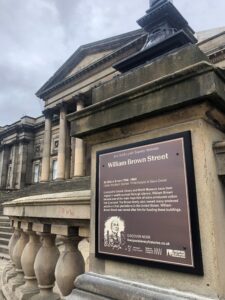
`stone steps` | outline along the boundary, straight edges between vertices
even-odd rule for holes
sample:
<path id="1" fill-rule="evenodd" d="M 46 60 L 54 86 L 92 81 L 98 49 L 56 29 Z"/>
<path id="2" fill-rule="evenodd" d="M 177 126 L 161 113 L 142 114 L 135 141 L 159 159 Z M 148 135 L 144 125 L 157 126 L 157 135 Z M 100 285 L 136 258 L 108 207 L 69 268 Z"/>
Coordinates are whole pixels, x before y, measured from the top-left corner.
<path id="1" fill-rule="evenodd" d="M 0 253 L 0 258 L 7 260 L 10 260 L 10 257 L 8 253 L 7 254 L 3 253 Z"/>
<path id="2" fill-rule="evenodd" d="M 10 222 L 8 217 L 2 216 L 0 216 L 0 258 L 2 258 L 9 259 L 8 248 L 8 244 L 12 234 L 12 230 L 10 226 Z"/>
<path id="3" fill-rule="evenodd" d="M 12 231 L 11 227 L 7 226 L 9 227 L 1 226 L 1 223 L 0 225 L 0 232 L 5 232 L 12 233 Z"/>
<path id="4" fill-rule="evenodd" d="M 79 190 L 83 190 L 90 189 L 90 177 L 79 177 L 77 178 L 68 180 L 60 181 L 56 181 L 44 183 L 40 183 L 27 186 L 19 190 L 1 190 L 0 193 L 0 204 L 9 201 L 19 198 L 35 195 L 45 194 L 62 192 Z M 1 206 L 0 208 L 0 212 L 2 210 Z"/>
<path id="5" fill-rule="evenodd" d="M 6 238 L 0 238 L 0 245 L 8 245 L 9 240 Z"/>
<path id="6" fill-rule="evenodd" d="M 0 245 L 0 253 L 3 254 L 8 254 L 9 253 L 8 249 L 8 245 Z"/>

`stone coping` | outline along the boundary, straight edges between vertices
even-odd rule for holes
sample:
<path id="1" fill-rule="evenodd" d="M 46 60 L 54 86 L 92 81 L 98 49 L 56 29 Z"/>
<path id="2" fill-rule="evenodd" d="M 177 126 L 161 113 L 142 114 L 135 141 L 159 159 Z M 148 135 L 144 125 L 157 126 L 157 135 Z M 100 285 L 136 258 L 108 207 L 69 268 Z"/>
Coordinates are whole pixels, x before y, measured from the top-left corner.
<path id="1" fill-rule="evenodd" d="M 54 219 L 66 220 L 71 219 L 75 221 L 73 222 L 80 220 L 85 221 L 90 220 L 90 204 L 91 194 L 90 190 L 84 190 L 84 191 L 62 192 L 64 193 L 47 194 L 31 196 L 17 199 L 3 204 L 3 213 L 5 216 L 21 218 L 26 219 L 33 219 L 35 218 L 40 220 L 47 219 Z"/>
<path id="2" fill-rule="evenodd" d="M 158 114 L 177 108 L 183 107 L 189 104 L 197 103 L 207 99 L 225 112 L 225 94 L 221 87 L 221 81 L 225 82 L 225 72 L 204 60 L 195 64 L 141 85 L 118 94 L 103 100 L 68 116 L 68 120 L 72 123 L 71 130 L 73 136 L 82 138 L 109 128 L 128 123 L 132 121 Z M 154 94 L 154 96 L 149 96 Z"/>
<path id="3" fill-rule="evenodd" d="M 86 190 L 82 191 L 64 192 L 59 193 L 49 194 L 48 194 L 29 196 L 16 199 L 12 201 L 6 202 L 2 204 L 5 207 L 10 206 L 15 206 L 34 205 L 47 205 L 45 204 L 57 205 L 62 202 L 65 203 L 69 202 L 69 203 L 73 202 L 75 204 L 90 204 L 90 198 L 91 194 L 90 190 Z"/>

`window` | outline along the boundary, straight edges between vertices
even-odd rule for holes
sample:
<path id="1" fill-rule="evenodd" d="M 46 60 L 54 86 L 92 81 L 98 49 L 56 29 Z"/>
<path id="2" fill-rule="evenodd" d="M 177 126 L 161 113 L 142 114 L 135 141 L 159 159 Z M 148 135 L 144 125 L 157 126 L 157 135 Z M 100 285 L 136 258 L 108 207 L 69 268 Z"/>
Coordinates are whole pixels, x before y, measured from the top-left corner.
<path id="1" fill-rule="evenodd" d="M 40 153 L 40 145 L 36 145 L 35 148 L 35 153 L 38 154 Z"/>
<path id="2" fill-rule="evenodd" d="M 57 175 L 57 160 L 53 160 L 52 163 L 52 180 L 55 180 Z"/>
<path id="3" fill-rule="evenodd" d="M 59 142 L 60 141 L 56 140 L 54 142 L 54 149 L 57 149 L 59 144 Z"/>
<path id="4" fill-rule="evenodd" d="M 39 181 L 40 169 L 40 165 L 39 164 L 35 164 L 34 166 L 33 181 L 34 183 L 38 183 Z"/>

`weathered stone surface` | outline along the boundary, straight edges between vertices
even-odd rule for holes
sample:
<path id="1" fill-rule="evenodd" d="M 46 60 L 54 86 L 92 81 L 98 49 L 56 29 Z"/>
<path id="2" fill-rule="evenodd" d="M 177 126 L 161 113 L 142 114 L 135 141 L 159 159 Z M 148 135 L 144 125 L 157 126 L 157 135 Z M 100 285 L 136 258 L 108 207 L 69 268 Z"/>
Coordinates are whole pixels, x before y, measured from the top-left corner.
<path id="1" fill-rule="evenodd" d="M 86 273 L 86 274 L 79 276 L 75 282 L 76 290 L 73 291 L 72 295 L 68 297 L 68 300 L 91 300 L 93 299 L 124 300 L 181 300 L 185 299 L 192 300 L 214 300 L 219 299 L 218 297 L 210 298 L 192 294 L 179 292 L 175 290 L 162 288 L 150 285 L 138 284 L 138 283 L 114 278 L 109 276 L 104 276 L 92 273 Z"/>
<path id="2" fill-rule="evenodd" d="M 209 62 L 207 57 L 197 46 L 191 45 L 192 46 L 187 46 L 174 52 L 156 59 L 150 63 L 147 63 L 136 69 L 121 75 L 93 90 L 93 102 L 96 103 L 112 97 L 119 94 L 149 82 L 155 81 L 167 75 L 172 74 L 180 70 L 195 64 L 201 61 Z"/>
<path id="3" fill-rule="evenodd" d="M 200 51 L 195 48 L 189 48 L 191 57 L 189 66 L 183 64 L 179 58 L 179 52 L 171 55 L 158 62 L 158 66 L 153 63 L 147 65 L 140 70 L 134 70 L 132 74 L 133 78 L 120 78 L 122 83 L 115 84 L 113 80 L 109 82 L 106 87 L 100 87 L 96 98 L 101 101 L 79 112 L 70 115 L 69 119 L 72 125 L 72 135 L 80 137 L 89 136 L 97 132 L 101 132 L 113 127 L 118 127 L 133 122 L 171 111 L 194 103 L 197 104 L 206 101 L 212 102 L 216 106 L 225 111 L 225 92 L 223 86 L 225 80 L 225 76 L 223 72 L 206 61 L 203 54 L 200 59 Z M 130 87 L 132 80 L 139 83 Z M 174 63 L 178 67 L 175 71 L 173 67 Z M 145 72 L 141 78 L 139 72 Z M 188 54 L 185 58 L 180 57 L 188 61 Z M 156 74 L 154 78 L 151 78 L 152 74 Z"/>
<path id="4" fill-rule="evenodd" d="M 90 219 L 89 203 L 90 205 L 90 191 L 88 190 L 86 191 L 81 191 L 51 194 L 40 195 L 27 197 L 14 200 L 13 201 L 4 203 L 4 214 L 8 216 L 16 216 L 20 217 L 27 216 L 25 217 L 48 218 L 63 218 L 68 219 L 72 218 L 77 219 Z"/>

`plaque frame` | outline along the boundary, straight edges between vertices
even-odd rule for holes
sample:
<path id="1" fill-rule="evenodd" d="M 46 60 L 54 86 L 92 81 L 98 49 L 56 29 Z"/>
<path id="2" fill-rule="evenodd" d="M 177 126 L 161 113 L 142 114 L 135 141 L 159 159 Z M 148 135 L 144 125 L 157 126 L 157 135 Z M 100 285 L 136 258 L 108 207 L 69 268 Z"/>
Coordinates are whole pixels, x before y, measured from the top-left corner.
<path id="1" fill-rule="evenodd" d="M 199 222 L 197 200 L 196 187 L 193 157 L 192 146 L 191 131 L 187 131 L 169 135 L 127 144 L 102 150 L 96 152 L 96 179 L 95 214 L 95 257 L 97 258 L 110 260 L 145 266 L 191 274 L 202 276 L 204 275 L 202 255 Z M 136 147 L 148 145 L 177 139 L 182 137 L 184 145 L 184 153 L 187 188 L 189 197 L 187 198 L 188 202 L 190 217 L 192 244 L 192 248 L 194 267 L 186 266 L 163 262 L 130 257 L 131 256 L 122 256 L 99 252 L 99 189 L 99 164 L 100 156 L 104 154 Z"/>

